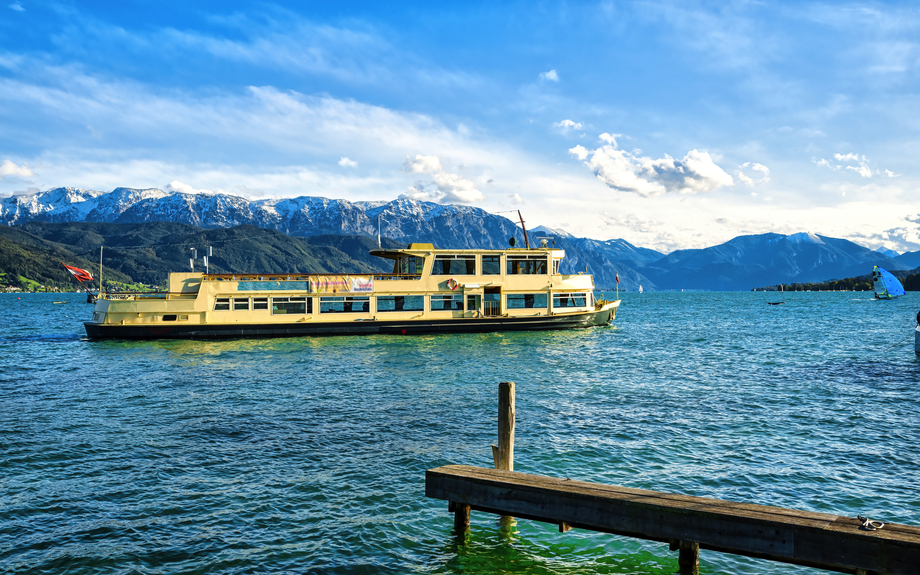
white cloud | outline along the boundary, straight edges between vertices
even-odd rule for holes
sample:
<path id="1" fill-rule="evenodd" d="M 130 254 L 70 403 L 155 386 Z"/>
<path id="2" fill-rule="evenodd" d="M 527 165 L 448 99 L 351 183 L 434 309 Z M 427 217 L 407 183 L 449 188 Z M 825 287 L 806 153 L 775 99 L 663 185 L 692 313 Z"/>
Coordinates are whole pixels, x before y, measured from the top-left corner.
<path id="1" fill-rule="evenodd" d="M 873 174 L 872 170 L 865 165 L 861 165 L 859 166 L 846 166 L 846 169 L 855 171 L 856 172 L 863 177 L 868 178 L 872 176 Z"/>
<path id="2" fill-rule="evenodd" d="M 616 139 L 623 136 L 620 134 L 610 134 L 605 132 L 599 136 L 599 140 L 605 142 L 609 145 L 616 147 L 617 143 Z"/>
<path id="3" fill-rule="evenodd" d="M 343 157 L 339 160 L 338 165 L 343 167 L 354 168 L 358 166 L 357 162 L 352 160 L 347 157 Z"/>
<path id="4" fill-rule="evenodd" d="M 567 119 L 562 121 L 554 123 L 553 126 L 561 128 L 564 130 L 571 129 L 578 130 L 582 129 L 583 125 L 584 124 Z"/>
<path id="5" fill-rule="evenodd" d="M 858 165 L 845 165 L 835 164 L 825 159 L 813 160 L 818 166 L 827 167 L 835 171 L 848 170 L 852 171 L 865 178 L 870 178 L 876 175 L 891 178 L 899 176 L 887 169 L 883 170 L 871 168 L 872 163 L 864 156 L 854 153 L 849 153 L 845 154 L 835 153 L 834 157 L 838 162 L 847 163 L 854 163 Z"/>
<path id="6" fill-rule="evenodd" d="M 10 8 L 15 11 L 22 12 L 25 10 L 20 4 L 19 2 L 13 2 L 15 3 L 9 5 L 9 9 Z"/>
<path id="7" fill-rule="evenodd" d="M 7 176 L 26 177 L 31 177 L 35 175 L 32 170 L 24 166 L 19 166 L 11 161 L 6 159 L 0 166 L 0 180 Z"/>
<path id="8" fill-rule="evenodd" d="M 470 203 L 482 201 L 486 198 L 477 188 L 475 183 L 458 175 L 445 171 L 438 157 L 417 155 L 413 158 L 407 156 L 403 168 L 405 172 L 416 174 L 426 174 L 431 176 L 432 182 L 417 182 L 400 196 L 415 199 L 445 203 L 457 202 L 462 203 Z"/>
<path id="9" fill-rule="evenodd" d="M 509 198 L 512 204 L 517 205 L 521 205 L 525 204 L 525 203 L 522 197 L 517 193 L 514 194 L 510 196 L 509 197 Z"/>
<path id="10" fill-rule="evenodd" d="M 543 80 L 558 82 L 559 78 L 557 73 L 555 69 L 540 74 L 540 78 Z"/>
<path id="11" fill-rule="evenodd" d="M 735 174 L 741 182 L 749 186 L 762 185 L 768 183 L 770 180 L 769 176 L 770 172 L 769 168 L 759 163 L 746 162 L 739 167 Z M 744 172 L 745 168 L 756 172 L 760 172 L 760 174 L 756 174 L 756 179 Z"/>
<path id="12" fill-rule="evenodd" d="M 856 162 L 860 161 L 860 156 L 854 153 L 844 154 L 835 153 L 834 158 L 839 161 L 844 162 L 851 161 Z M 863 156 L 862 160 L 865 161 L 865 157 Z"/>
<path id="13" fill-rule="evenodd" d="M 223 193 L 223 190 L 219 189 L 218 190 L 196 189 L 187 184 L 174 180 L 164 187 L 164 191 L 171 191 L 188 194 L 204 194 Z"/>
<path id="14" fill-rule="evenodd" d="M 588 156 L 591 152 L 588 151 L 584 146 L 580 145 L 576 145 L 576 146 L 568 150 L 571 154 L 575 155 L 578 159 L 582 161 L 586 160 Z"/>
<path id="15" fill-rule="evenodd" d="M 735 184 L 732 177 L 715 164 L 708 153 L 693 149 L 681 160 L 676 160 L 667 155 L 661 159 L 654 159 L 617 149 L 614 144 L 609 144 L 592 151 L 578 145 L 568 151 L 583 161 L 601 181 L 611 188 L 621 191 L 633 192 L 645 197 L 652 197 L 667 193 L 693 194 L 710 191 Z M 604 133 L 601 137 L 604 141 L 615 142 L 615 136 Z"/>

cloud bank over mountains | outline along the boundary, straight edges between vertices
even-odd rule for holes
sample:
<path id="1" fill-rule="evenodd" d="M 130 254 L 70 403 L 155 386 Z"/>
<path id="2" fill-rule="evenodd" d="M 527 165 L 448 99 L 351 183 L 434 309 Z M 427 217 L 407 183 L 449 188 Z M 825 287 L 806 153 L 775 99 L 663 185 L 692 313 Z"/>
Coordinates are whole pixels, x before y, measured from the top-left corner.
<path id="1" fill-rule="evenodd" d="M 427 156 L 417 155 L 413 158 L 407 157 L 403 168 L 405 172 L 412 174 L 425 174 L 431 177 L 431 182 L 418 181 L 399 197 L 425 201 L 432 201 L 440 203 L 471 203 L 483 201 L 485 197 L 477 188 L 475 183 L 456 174 L 446 171 L 437 156 Z"/>

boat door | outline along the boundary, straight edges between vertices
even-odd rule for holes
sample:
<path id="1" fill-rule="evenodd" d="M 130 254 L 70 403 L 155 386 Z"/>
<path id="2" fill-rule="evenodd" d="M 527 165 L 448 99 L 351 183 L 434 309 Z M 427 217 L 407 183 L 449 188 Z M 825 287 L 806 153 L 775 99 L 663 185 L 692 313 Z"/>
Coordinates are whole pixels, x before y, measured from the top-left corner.
<path id="1" fill-rule="evenodd" d="M 487 287 L 484 289 L 483 304 L 483 315 L 487 317 L 502 316 L 501 287 Z"/>

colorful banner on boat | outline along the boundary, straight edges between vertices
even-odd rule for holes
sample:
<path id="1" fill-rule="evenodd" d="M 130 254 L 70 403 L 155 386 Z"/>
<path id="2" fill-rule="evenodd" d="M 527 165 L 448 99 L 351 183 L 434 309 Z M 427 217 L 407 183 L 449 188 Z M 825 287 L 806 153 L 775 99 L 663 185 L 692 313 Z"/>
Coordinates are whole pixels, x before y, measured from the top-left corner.
<path id="1" fill-rule="evenodd" d="M 238 291 L 299 291 L 306 292 L 309 288 L 308 282 L 304 281 L 238 281 L 237 288 Z"/>
<path id="2" fill-rule="evenodd" d="M 350 277 L 351 288 L 351 292 L 356 293 L 372 293 L 374 290 L 374 279 L 372 275 L 368 277 Z"/>
<path id="3" fill-rule="evenodd" d="M 372 293 L 374 288 L 372 276 L 355 277 L 349 276 L 318 276 L 310 278 L 311 293 Z"/>

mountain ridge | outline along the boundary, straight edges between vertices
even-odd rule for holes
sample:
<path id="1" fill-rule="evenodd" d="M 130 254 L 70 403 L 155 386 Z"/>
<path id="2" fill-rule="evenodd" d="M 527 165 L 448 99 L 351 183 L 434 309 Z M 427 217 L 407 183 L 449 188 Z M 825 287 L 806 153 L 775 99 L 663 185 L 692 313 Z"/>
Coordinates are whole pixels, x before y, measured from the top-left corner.
<path id="1" fill-rule="evenodd" d="M 145 225 L 163 221 L 211 230 L 250 226 L 301 238 L 321 236 L 354 236 L 375 237 L 379 234 L 399 243 L 426 242 L 440 247 L 500 249 L 508 245 L 510 237 L 523 246 L 524 234 L 515 222 L 477 207 L 439 204 L 404 198 L 388 201 L 349 201 L 310 196 L 292 198 L 253 200 L 226 194 L 190 194 L 164 190 L 119 187 L 109 193 L 77 188 L 55 188 L 44 192 L 0 198 L 0 225 L 21 226 L 33 223 L 100 223 Z M 633 245 L 622 239 L 600 240 L 576 237 L 565 231 L 535 225 L 530 236 L 536 245 L 541 238 L 567 253 L 561 271 L 567 274 L 585 270 L 594 275 L 598 288 L 620 287 L 630 292 L 641 285 L 647 290 L 747 290 L 760 285 L 827 280 L 858 275 L 876 264 L 892 270 L 912 269 L 915 259 L 920 266 L 920 252 L 909 252 L 893 258 L 846 240 L 805 232 L 788 235 L 772 233 L 737 237 L 716 246 L 663 253 Z"/>

